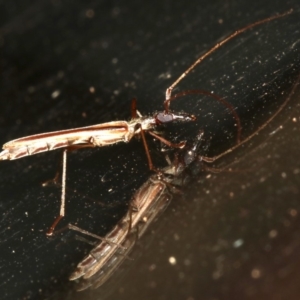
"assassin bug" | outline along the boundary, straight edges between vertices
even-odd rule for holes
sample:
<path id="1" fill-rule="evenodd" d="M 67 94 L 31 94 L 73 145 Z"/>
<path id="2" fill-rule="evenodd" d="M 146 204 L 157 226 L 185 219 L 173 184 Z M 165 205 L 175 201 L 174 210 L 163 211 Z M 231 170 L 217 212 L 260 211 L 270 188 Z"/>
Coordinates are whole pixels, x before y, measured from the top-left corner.
<path id="1" fill-rule="evenodd" d="M 249 29 L 259 25 L 285 16 L 293 12 L 290 11 L 258 21 L 234 32 L 222 41 L 218 43 L 207 52 L 196 60 L 186 71 L 182 73 L 166 91 L 166 98 L 164 102 L 164 111 L 156 113 L 149 117 L 144 117 L 136 110 L 136 100 L 132 101 L 132 120 L 128 122 L 126 121 L 115 121 L 84 127 L 38 134 L 29 136 L 13 140 L 3 145 L 3 150 L 0 154 L 0 160 L 12 160 L 39 153 L 57 149 L 64 148 L 63 155 L 62 184 L 60 213 L 46 234 L 52 235 L 54 230 L 58 223 L 65 215 L 66 166 L 67 158 L 67 151 L 77 149 L 91 147 L 100 147 L 114 144 L 120 142 L 129 142 L 133 136 L 140 134 L 145 148 L 150 170 L 155 170 L 152 161 L 144 134 L 146 132 L 171 147 L 178 148 L 184 148 L 185 142 L 175 144 L 168 141 L 154 132 L 157 126 L 167 123 L 174 122 L 189 122 L 195 120 L 196 116 L 183 113 L 175 113 L 170 110 L 170 103 L 180 96 L 195 93 L 206 94 L 215 98 L 219 101 L 224 104 L 224 102 L 221 98 L 206 91 L 200 90 L 187 90 L 172 97 L 172 90 L 199 64 L 212 53 L 233 38 Z M 239 119 L 231 105 L 228 102 L 227 105 L 233 114 L 238 124 L 238 140 L 239 142 L 240 130 Z"/>

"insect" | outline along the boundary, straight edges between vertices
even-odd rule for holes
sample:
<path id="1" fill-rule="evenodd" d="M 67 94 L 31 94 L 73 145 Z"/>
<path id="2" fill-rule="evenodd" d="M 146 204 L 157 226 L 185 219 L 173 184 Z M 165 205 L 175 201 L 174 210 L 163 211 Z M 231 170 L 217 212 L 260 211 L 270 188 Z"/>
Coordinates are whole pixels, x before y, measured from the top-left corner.
<path id="1" fill-rule="evenodd" d="M 84 127 L 45 133 L 25 137 L 13 140 L 3 145 L 3 150 L 0 154 L 0 160 L 12 160 L 39 153 L 57 149 L 64 148 L 63 155 L 62 181 L 60 213 L 46 234 L 52 235 L 56 226 L 65 214 L 65 201 L 66 179 L 67 157 L 67 151 L 77 149 L 92 147 L 100 147 L 114 144 L 120 142 L 128 142 L 136 135 L 141 134 L 146 153 L 150 170 L 155 170 L 153 165 L 145 137 L 145 131 L 167 145 L 176 148 L 184 148 L 185 142 L 175 144 L 168 141 L 154 132 L 157 126 L 172 122 L 189 122 L 195 120 L 195 116 L 183 113 L 174 113 L 169 109 L 171 102 L 180 96 L 188 94 L 199 93 L 213 95 L 208 92 L 201 90 L 192 90 L 183 92 L 172 97 L 172 90 L 200 63 L 208 56 L 234 37 L 256 26 L 285 16 L 291 13 L 292 9 L 290 11 L 256 22 L 236 31 L 225 39 L 217 44 L 207 52 L 196 60 L 166 91 L 166 97 L 164 103 L 164 111 L 153 114 L 151 117 L 144 117 L 136 110 L 136 101 L 132 101 L 132 120 L 128 122 L 124 121 L 116 121 Z M 232 112 L 235 110 L 228 104 Z"/>
<path id="2" fill-rule="evenodd" d="M 282 111 L 289 101 L 299 83 L 300 76 L 284 102 L 272 116 L 255 131 L 242 141 L 229 149 L 214 157 L 205 157 L 200 152 L 200 146 L 204 132 L 200 132 L 196 137 L 191 145 L 186 145 L 184 149 L 178 150 L 180 153 L 175 153 L 175 159 L 166 167 L 161 170 L 161 174 L 154 174 L 135 192 L 130 203 L 130 208 L 125 215 L 104 238 L 96 236 L 70 224 L 69 228 L 102 240 L 100 241 L 79 264 L 76 269 L 69 278 L 71 280 L 78 280 L 76 287 L 78 291 L 90 288 L 98 288 L 106 282 L 122 262 L 128 258 L 128 254 L 131 250 L 137 241 L 147 229 L 151 223 L 168 205 L 172 198 L 172 188 L 182 187 L 192 178 L 198 175 L 205 167 L 203 169 L 203 162 L 211 163 L 228 154 L 249 141 L 260 132 Z"/>
<path id="3" fill-rule="evenodd" d="M 271 118 L 261 126 L 257 130 L 242 141 L 238 141 L 237 145 L 218 155 L 213 157 L 206 157 L 199 155 L 199 147 L 203 133 L 200 133 L 196 138 L 191 148 L 185 148 L 181 155 L 179 160 L 175 160 L 162 170 L 162 175 L 156 174 L 150 177 L 135 193 L 131 201 L 131 209 L 126 214 L 95 248 L 91 250 L 90 254 L 79 263 L 77 268 L 70 277 L 70 280 L 75 280 L 81 278 L 80 284 L 78 289 L 82 290 L 91 286 L 94 288 L 101 286 L 111 275 L 114 271 L 127 256 L 127 254 L 134 245 L 138 237 L 147 229 L 151 222 L 168 204 L 172 196 L 170 190 L 170 185 L 182 186 L 189 177 L 185 171 L 190 169 L 194 172 L 199 172 L 199 162 L 203 161 L 211 163 L 231 152 L 247 142 L 260 132 L 264 128 L 279 114 L 286 105 L 290 97 L 288 97 Z M 71 228 L 82 232 L 82 230 L 75 227 Z M 182 93 L 191 93 L 194 91 L 186 91 Z M 261 24 L 261 21 L 254 24 Z M 193 168 L 196 161 L 196 168 Z M 167 105 L 171 102 L 166 101 Z"/>
<path id="4" fill-rule="evenodd" d="M 168 166 L 161 170 L 161 174 L 154 174 L 135 192 L 130 203 L 130 208 L 126 214 L 102 240 L 96 247 L 91 250 L 87 257 L 82 260 L 78 265 L 76 269 L 70 276 L 70 280 L 75 280 L 82 277 L 83 279 L 79 288 L 81 290 L 85 289 L 91 285 L 95 288 L 103 284 L 113 272 L 126 257 L 126 255 L 134 245 L 136 241 L 145 231 L 151 223 L 168 205 L 172 197 L 170 192 L 171 186 L 182 186 L 187 180 L 188 174 L 183 172 L 195 162 L 200 162 L 199 149 L 202 140 L 203 132 L 201 131 L 196 137 L 192 145 L 186 146 L 182 151 Z M 85 234 L 90 234 L 72 225 L 69 228 Z"/>
<path id="5" fill-rule="evenodd" d="M 162 169 L 160 174 L 154 174 L 135 192 L 130 203 L 130 208 L 125 215 L 104 238 L 95 235 L 85 231 L 73 225 L 69 224 L 69 228 L 91 236 L 101 240 L 79 264 L 76 269 L 69 278 L 71 280 L 79 280 L 75 286 L 78 291 L 90 288 L 97 288 L 105 283 L 119 266 L 126 258 L 138 239 L 140 238 L 150 225 L 153 220 L 168 206 L 172 198 L 172 189 L 178 190 L 207 167 L 203 165 L 203 162 L 211 163 L 215 161 L 238 148 L 250 140 L 266 127 L 283 109 L 286 106 L 298 85 L 300 79 L 299 77 L 296 83 L 286 99 L 273 115 L 255 131 L 242 141 L 229 149 L 214 157 L 206 157 L 201 154 L 200 146 L 203 139 L 204 132 L 200 131 L 191 145 L 186 145 L 184 149 L 179 150 L 175 154 L 174 160 L 166 167 Z"/>

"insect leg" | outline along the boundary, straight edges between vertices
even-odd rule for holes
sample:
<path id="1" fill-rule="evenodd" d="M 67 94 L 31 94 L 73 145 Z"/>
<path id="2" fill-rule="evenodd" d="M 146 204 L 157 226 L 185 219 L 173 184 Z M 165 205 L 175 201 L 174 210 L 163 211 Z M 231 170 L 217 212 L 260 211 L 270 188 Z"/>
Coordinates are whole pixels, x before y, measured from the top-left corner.
<path id="1" fill-rule="evenodd" d="M 129 234 L 132 228 L 132 217 L 133 209 L 134 209 L 131 203 L 129 206 L 129 223 L 127 236 Z"/>
<path id="2" fill-rule="evenodd" d="M 65 215 L 65 200 L 66 182 L 66 177 L 67 159 L 67 153 L 68 149 L 64 149 L 63 153 L 62 170 L 62 179 L 61 198 L 61 203 L 59 216 L 57 217 L 52 225 L 49 229 L 46 234 L 49 236 L 52 236 L 55 229 L 55 228 L 59 222 Z"/>
<path id="3" fill-rule="evenodd" d="M 137 102 L 136 98 L 133 98 L 131 104 L 131 115 L 132 119 L 136 119 L 137 117 Z"/>
<path id="4" fill-rule="evenodd" d="M 66 184 L 66 179 L 67 159 L 67 152 L 73 151 L 79 149 L 85 148 L 96 147 L 92 144 L 90 145 L 77 145 L 68 147 L 63 150 L 62 166 L 61 197 L 61 203 L 59 216 L 57 217 L 52 225 L 47 232 L 46 235 L 51 236 L 52 236 L 56 227 L 59 222 L 65 215 L 65 204 Z M 59 173 L 58 171 L 55 177 L 52 181 L 57 182 L 57 181 Z M 47 185 L 49 181 L 48 181 L 43 184 L 43 186 Z"/>
<path id="5" fill-rule="evenodd" d="M 135 131 L 138 131 L 136 130 L 140 129 L 141 137 L 142 135 L 143 144 L 145 149 L 148 162 L 149 168 L 151 170 L 155 170 L 151 157 L 148 146 L 143 129 L 142 128 L 141 124 L 138 123 L 135 127 Z"/>
<path id="6" fill-rule="evenodd" d="M 84 235 L 90 236 L 98 240 L 105 242 L 109 244 L 114 245 L 121 248 L 125 248 L 123 246 L 118 243 L 108 239 L 92 233 L 76 226 L 70 223 L 67 226 L 68 229 L 82 233 Z"/>
<path id="7" fill-rule="evenodd" d="M 177 148 L 181 149 L 185 147 L 186 141 L 181 142 L 177 144 L 173 143 L 172 143 L 169 141 L 158 135 L 153 132 L 149 131 L 148 133 L 153 136 L 159 140 L 163 143 L 172 148 Z"/>
<path id="8" fill-rule="evenodd" d="M 139 128 L 142 137 L 143 143 L 146 153 L 148 161 L 149 169 L 152 170 L 157 171 L 153 164 L 148 146 L 145 136 L 144 130 L 142 130 L 141 124 L 137 124 L 135 130 L 136 132 Z M 182 148 L 185 146 L 186 142 L 181 142 L 177 144 L 172 143 L 160 136 L 150 131 L 148 131 L 150 135 L 154 136 L 156 138 L 165 144 L 170 147 L 177 148 Z"/>

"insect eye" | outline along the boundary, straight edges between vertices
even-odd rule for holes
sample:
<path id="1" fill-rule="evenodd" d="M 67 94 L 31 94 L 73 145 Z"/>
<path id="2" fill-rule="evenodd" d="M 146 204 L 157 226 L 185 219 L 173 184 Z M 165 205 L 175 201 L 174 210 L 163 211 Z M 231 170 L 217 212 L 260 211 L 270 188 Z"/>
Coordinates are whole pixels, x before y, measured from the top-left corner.
<path id="1" fill-rule="evenodd" d="M 162 112 L 161 112 L 156 115 L 156 119 L 157 123 L 167 123 L 173 121 L 173 114 L 166 113 Z"/>

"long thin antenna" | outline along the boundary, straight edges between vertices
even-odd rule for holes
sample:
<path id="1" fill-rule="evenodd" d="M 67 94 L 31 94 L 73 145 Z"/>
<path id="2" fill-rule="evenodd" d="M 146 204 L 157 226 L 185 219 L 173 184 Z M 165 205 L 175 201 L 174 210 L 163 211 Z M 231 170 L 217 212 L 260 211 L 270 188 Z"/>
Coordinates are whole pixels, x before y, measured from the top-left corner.
<path id="1" fill-rule="evenodd" d="M 166 100 L 168 100 L 171 98 L 171 94 L 174 87 L 184 78 L 199 64 L 207 57 L 212 53 L 218 49 L 223 45 L 236 36 L 244 32 L 249 29 L 257 26 L 264 23 L 280 18 L 290 14 L 294 11 L 291 8 L 290 10 L 284 13 L 266 18 L 266 19 L 261 20 L 246 26 L 236 31 L 220 42 L 218 43 L 214 46 L 208 51 L 197 59 L 185 72 L 181 74 L 177 80 L 166 90 Z"/>

